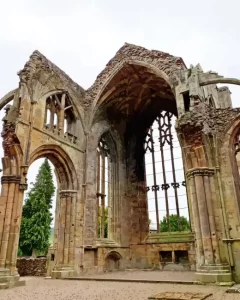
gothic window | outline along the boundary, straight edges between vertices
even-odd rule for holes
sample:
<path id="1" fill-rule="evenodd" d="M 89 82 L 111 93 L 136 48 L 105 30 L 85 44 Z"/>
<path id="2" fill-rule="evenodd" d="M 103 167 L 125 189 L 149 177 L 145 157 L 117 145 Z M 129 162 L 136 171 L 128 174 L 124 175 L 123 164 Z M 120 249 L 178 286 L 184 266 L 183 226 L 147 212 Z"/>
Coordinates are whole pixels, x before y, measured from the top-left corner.
<path id="1" fill-rule="evenodd" d="M 235 147 L 235 151 L 237 166 L 239 174 L 240 176 L 240 132 L 236 135 L 235 139 L 235 143 L 234 145 Z"/>
<path id="2" fill-rule="evenodd" d="M 99 142 L 97 150 L 97 201 L 98 219 L 97 226 L 98 238 L 102 239 L 105 238 L 110 238 L 110 234 L 109 230 L 112 221 L 111 218 L 112 203 L 111 198 L 111 191 L 112 187 L 111 183 L 112 179 L 112 165 L 110 157 L 110 151 L 105 139 L 102 137 Z"/>
<path id="3" fill-rule="evenodd" d="M 161 112 L 150 128 L 146 136 L 145 143 L 145 166 L 147 187 L 148 203 L 150 230 L 159 232 L 164 231 L 183 231 L 190 230 L 189 220 L 188 205 L 186 190 L 185 176 L 183 167 L 181 150 L 175 130 L 175 129 L 172 125 L 175 118 L 171 112 L 162 111 Z"/>
<path id="4" fill-rule="evenodd" d="M 51 131 L 56 132 L 61 135 L 62 135 L 69 140 L 74 141 L 76 140 L 76 118 L 69 97 L 67 93 L 57 93 L 50 96 L 46 99 L 45 122 L 45 128 Z"/>

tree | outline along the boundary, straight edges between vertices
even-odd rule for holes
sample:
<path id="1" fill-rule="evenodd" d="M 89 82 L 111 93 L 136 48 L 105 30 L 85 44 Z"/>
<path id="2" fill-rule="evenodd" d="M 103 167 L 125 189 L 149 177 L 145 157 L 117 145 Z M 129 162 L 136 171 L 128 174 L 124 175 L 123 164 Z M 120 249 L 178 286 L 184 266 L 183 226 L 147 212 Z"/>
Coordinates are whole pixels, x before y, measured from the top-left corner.
<path id="1" fill-rule="evenodd" d="M 173 214 L 169 216 L 169 219 L 170 231 L 173 232 L 179 231 L 178 224 L 178 215 L 174 214 Z M 182 216 L 180 218 L 181 231 L 189 231 L 191 230 L 190 223 L 187 219 L 186 217 Z M 166 215 L 160 223 L 160 232 L 168 232 L 168 220 Z"/>
<path id="2" fill-rule="evenodd" d="M 28 256 L 31 255 L 35 256 L 36 253 L 41 254 L 46 254 L 48 250 L 49 246 L 49 240 L 51 227 L 52 217 L 50 210 L 52 207 L 52 199 L 55 189 L 52 176 L 52 172 L 49 163 L 46 158 L 40 168 L 36 178 L 36 181 L 28 194 L 23 207 L 19 246 L 20 249 L 23 254 Z"/>
<path id="3" fill-rule="evenodd" d="M 108 238 L 108 208 L 105 208 L 104 211 L 104 238 Z M 99 215 L 98 220 L 98 236 L 100 236 L 101 219 L 101 218 Z"/>

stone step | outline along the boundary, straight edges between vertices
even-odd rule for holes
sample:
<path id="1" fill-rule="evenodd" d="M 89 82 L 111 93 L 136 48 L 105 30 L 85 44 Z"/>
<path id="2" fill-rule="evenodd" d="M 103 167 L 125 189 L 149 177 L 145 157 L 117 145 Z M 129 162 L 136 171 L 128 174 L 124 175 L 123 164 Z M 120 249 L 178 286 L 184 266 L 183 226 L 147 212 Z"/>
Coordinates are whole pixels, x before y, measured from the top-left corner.
<path id="1" fill-rule="evenodd" d="M 197 269 L 202 270 L 206 270 L 204 271 L 211 270 L 227 270 L 229 273 L 231 270 L 229 265 L 204 265 L 202 266 L 201 266 Z"/>
<path id="2" fill-rule="evenodd" d="M 203 271 L 205 270 L 198 270 L 195 272 L 199 273 L 212 274 L 232 274 L 232 273 L 226 270 L 211 270 L 205 271 L 207 270 Z"/>
<path id="3" fill-rule="evenodd" d="M 200 271 L 198 268 L 197 273 L 210 273 L 214 274 L 212 273 L 217 274 L 229 274 L 227 273 L 231 274 L 232 273 L 228 270 L 217 270 L 213 269 L 205 270 L 200 269 Z"/>
<path id="4" fill-rule="evenodd" d="M 232 275 L 231 273 L 217 273 L 213 271 L 214 272 L 198 272 L 198 271 L 195 273 L 196 277 L 195 277 L 198 282 L 205 283 L 213 283 L 221 285 L 229 286 L 233 286 Z"/>

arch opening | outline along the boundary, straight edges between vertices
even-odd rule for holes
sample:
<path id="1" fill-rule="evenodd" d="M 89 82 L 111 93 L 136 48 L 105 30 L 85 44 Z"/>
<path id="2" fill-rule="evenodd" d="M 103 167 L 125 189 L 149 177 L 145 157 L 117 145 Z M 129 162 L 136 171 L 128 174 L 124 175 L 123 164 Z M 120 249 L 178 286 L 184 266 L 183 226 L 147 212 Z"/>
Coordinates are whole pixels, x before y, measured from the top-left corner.
<path id="1" fill-rule="evenodd" d="M 22 221 L 20 231 L 20 235 L 18 252 L 18 256 L 32 256 L 36 257 L 40 256 L 46 256 L 48 252 L 41 251 L 34 249 L 31 252 L 28 246 L 23 239 L 25 239 L 26 232 L 22 232 L 22 230 L 26 231 L 27 220 L 30 218 L 34 218 L 34 223 L 38 225 L 39 228 L 44 228 L 47 224 L 44 222 L 49 222 L 49 246 L 46 250 L 53 247 L 54 237 L 54 232 L 56 228 L 56 223 L 57 205 L 59 185 L 56 173 L 55 167 L 49 159 L 39 158 L 33 161 L 28 170 L 27 178 L 28 184 L 28 189 L 24 192 L 24 196 L 22 217 Z M 45 216 L 38 214 L 37 210 L 31 208 L 32 205 L 36 206 L 40 205 L 39 209 L 43 208 L 46 206 L 40 201 L 44 201 L 49 208 L 44 210 Z M 38 192 L 44 187 L 44 199 Z M 28 234 L 30 234 L 29 227 L 27 230 Z M 35 204 L 35 197 L 38 200 Z M 43 229 L 47 236 L 46 229 Z M 51 198 L 48 194 L 52 194 Z M 21 276 L 22 269 L 20 273 Z"/>
<path id="2" fill-rule="evenodd" d="M 113 141 L 111 136 L 109 132 L 105 132 L 100 138 L 98 145 L 97 152 L 97 184 L 96 189 L 98 214 L 97 229 L 97 235 L 99 239 L 114 239 L 114 229 L 113 225 L 115 216 L 114 212 L 115 210 L 115 204 L 116 198 L 114 197 L 115 193 L 116 179 L 116 160 L 115 149 Z"/>
<path id="3" fill-rule="evenodd" d="M 59 189 L 64 190 L 77 190 L 77 184 L 76 177 L 77 179 L 75 168 L 71 160 L 68 156 L 59 146 L 53 145 L 44 145 L 35 150 L 32 154 L 30 160 L 29 164 L 31 165 L 34 161 L 40 158 L 45 158 L 49 159 L 54 166 L 55 168 L 57 179 L 59 183 Z"/>
<path id="4" fill-rule="evenodd" d="M 115 251 L 110 251 L 112 252 L 108 253 L 105 259 L 105 272 L 110 272 L 117 271 L 121 269 L 121 262 L 122 258 L 120 254 L 119 253 Z"/>
<path id="5" fill-rule="evenodd" d="M 175 98 L 173 91 L 166 78 L 165 74 L 157 74 L 150 66 L 145 66 L 131 63 L 127 63 L 122 66 L 106 85 L 98 99 L 94 109 L 95 110 L 93 123 L 100 118 L 104 118 L 108 120 L 119 128 L 119 123 L 123 127 L 131 124 L 136 118 L 141 119 L 140 123 L 147 122 L 151 124 L 156 115 L 156 111 L 159 111 L 160 107 L 163 109 L 168 110 L 177 115 L 177 110 Z"/>

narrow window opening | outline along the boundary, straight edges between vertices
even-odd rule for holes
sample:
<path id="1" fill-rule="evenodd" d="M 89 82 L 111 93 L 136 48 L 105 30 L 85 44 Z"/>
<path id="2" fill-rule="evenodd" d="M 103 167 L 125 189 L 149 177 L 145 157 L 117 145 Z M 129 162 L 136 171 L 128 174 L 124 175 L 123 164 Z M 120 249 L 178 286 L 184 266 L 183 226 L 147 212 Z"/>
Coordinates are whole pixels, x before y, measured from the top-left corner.
<path id="1" fill-rule="evenodd" d="M 190 100 L 189 91 L 184 93 L 183 94 L 184 106 L 185 112 L 188 112 L 190 108 Z"/>
<path id="2" fill-rule="evenodd" d="M 172 262 L 172 251 L 160 251 L 160 262 Z"/>
<path id="3" fill-rule="evenodd" d="M 53 126 L 56 128 L 58 124 L 58 118 L 56 113 L 54 113 Z"/>
<path id="4" fill-rule="evenodd" d="M 66 133 L 68 129 L 68 123 L 66 117 L 64 120 L 64 133 Z"/>
<path id="5" fill-rule="evenodd" d="M 214 100 L 212 95 L 210 95 L 209 98 L 209 106 L 211 106 L 211 107 L 215 108 Z"/>
<path id="6" fill-rule="evenodd" d="M 176 250 L 175 253 L 175 262 L 181 264 L 187 264 L 189 263 L 188 252 L 187 250 Z"/>
<path id="7" fill-rule="evenodd" d="M 50 125 L 51 115 L 51 113 L 49 109 L 47 109 L 46 118 L 46 125 Z"/>
<path id="8" fill-rule="evenodd" d="M 98 234 L 98 238 L 102 239 L 105 238 L 109 238 L 109 229 L 111 220 L 110 219 L 111 203 L 110 199 L 111 195 L 111 171 L 110 152 L 107 143 L 102 137 L 98 145 L 97 154 L 97 199 L 98 219 L 97 230 Z"/>

